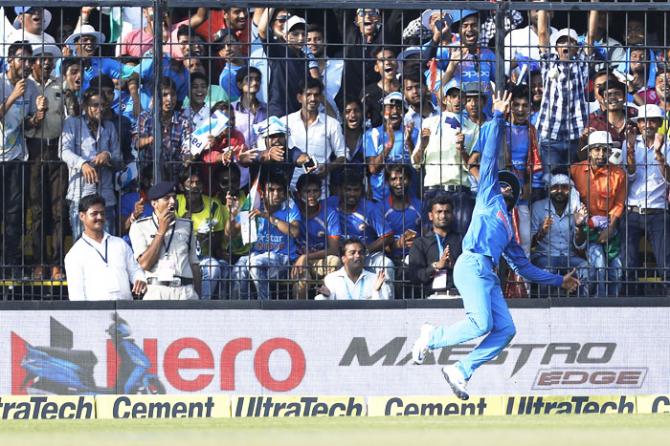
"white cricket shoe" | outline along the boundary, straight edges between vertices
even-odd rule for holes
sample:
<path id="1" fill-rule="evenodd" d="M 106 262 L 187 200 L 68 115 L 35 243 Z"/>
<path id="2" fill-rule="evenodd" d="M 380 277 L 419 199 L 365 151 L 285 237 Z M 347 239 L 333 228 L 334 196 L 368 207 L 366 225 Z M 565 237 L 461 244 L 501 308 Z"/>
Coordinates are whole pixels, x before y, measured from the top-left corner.
<path id="1" fill-rule="evenodd" d="M 450 386 L 452 390 L 457 397 L 462 400 L 469 400 L 469 395 L 466 390 L 467 382 L 460 368 L 455 365 L 450 365 L 444 367 L 441 369 L 444 377 Z"/>
<path id="2" fill-rule="evenodd" d="M 419 338 L 415 342 L 412 349 L 412 359 L 415 364 L 419 365 L 423 363 L 426 355 L 430 348 L 428 347 L 434 327 L 432 324 L 425 323 L 421 326 Z"/>

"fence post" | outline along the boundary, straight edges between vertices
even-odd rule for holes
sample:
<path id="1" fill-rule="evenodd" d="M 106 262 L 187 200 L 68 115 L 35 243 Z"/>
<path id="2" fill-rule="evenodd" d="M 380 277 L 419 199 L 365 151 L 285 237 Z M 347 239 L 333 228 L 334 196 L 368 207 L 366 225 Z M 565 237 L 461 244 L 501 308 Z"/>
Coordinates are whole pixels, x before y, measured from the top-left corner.
<path id="1" fill-rule="evenodd" d="M 153 148 L 153 164 L 154 184 L 158 183 L 161 179 L 160 158 L 160 153 L 162 149 L 162 138 L 161 107 L 161 88 L 160 86 L 162 74 L 162 39 L 163 35 L 162 30 L 162 22 L 165 11 L 167 11 L 166 0 L 154 0 L 154 28 L 157 28 L 156 23 L 161 23 L 160 28 L 154 31 L 154 50 L 152 55 L 153 59 L 153 88 L 154 92 L 153 99 L 154 124 L 153 129 L 153 137 L 154 141 Z"/>

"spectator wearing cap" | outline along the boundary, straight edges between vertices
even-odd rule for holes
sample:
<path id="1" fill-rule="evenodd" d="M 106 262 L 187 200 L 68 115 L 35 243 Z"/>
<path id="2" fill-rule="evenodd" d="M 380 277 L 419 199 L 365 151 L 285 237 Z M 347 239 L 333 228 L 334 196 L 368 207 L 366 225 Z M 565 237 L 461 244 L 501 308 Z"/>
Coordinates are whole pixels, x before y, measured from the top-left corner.
<path id="1" fill-rule="evenodd" d="M 345 84 L 344 89 L 347 94 L 360 97 L 363 87 L 377 82 L 380 76 L 374 69 L 375 60 L 373 56 L 374 49 L 380 46 L 392 47 L 401 43 L 402 31 L 403 13 L 402 9 L 389 9 L 384 14 L 378 9 L 366 9 L 360 8 L 355 10 L 343 11 L 344 17 L 338 21 L 339 26 L 345 26 L 340 31 L 344 38 Z M 349 14 L 355 12 L 354 18 Z"/>
<path id="2" fill-rule="evenodd" d="M 588 211 L 586 207 L 573 198 L 573 186 L 568 175 L 562 171 L 554 171 L 549 188 L 549 197 L 533 203 L 530 215 L 530 231 L 532 235 L 532 245 L 534 249 L 531 259 L 532 263 L 539 267 L 558 274 L 564 274 L 573 269 L 577 269 L 577 276 L 580 281 L 581 285 L 578 291 L 579 296 L 589 296 L 587 282 L 593 275 L 587 261 L 577 253 L 586 248 L 587 234 L 585 229 L 588 219 Z"/>
<path id="3" fill-rule="evenodd" d="M 330 172 L 345 162 L 346 151 L 342 129 L 338 121 L 320 110 L 324 96 L 324 86 L 319 80 L 309 77 L 301 83 L 297 97 L 301 105 L 300 110 L 290 114 L 284 118 L 292 140 L 296 147 L 305 153 L 318 164 L 317 168 L 314 173 L 324 180 L 323 199 L 325 196 Z M 294 172 L 290 186 L 292 191 L 296 189 L 297 181 L 300 175 Z"/>
<path id="4" fill-rule="evenodd" d="M 227 29 L 224 29 L 215 35 L 214 48 L 216 54 L 225 65 L 221 71 L 218 84 L 226 93 L 230 103 L 239 100 L 241 93 L 236 81 L 238 72 L 245 67 L 245 63 L 244 59 L 245 49 L 234 33 Z"/>
<path id="5" fill-rule="evenodd" d="M 479 82 L 488 83 L 495 80 L 495 55 L 490 49 L 480 46 L 479 42 L 480 34 L 480 14 L 477 10 L 465 10 L 451 11 L 452 22 L 451 26 L 452 32 L 459 35 L 460 41 L 449 46 L 449 63 L 441 77 L 441 85 L 446 85 L 452 78 L 463 83 L 472 82 Z"/>
<path id="6" fill-rule="evenodd" d="M 62 133 L 64 116 L 63 87 L 61 78 L 52 76 L 55 59 L 61 57 L 61 51 L 54 45 L 36 46 L 33 54 L 35 58 L 29 79 L 33 80 L 46 100 L 46 109 L 44 118 L 36 128 L 26 130 L 26 144 L 28 151 L 30 184 L 29 188 L 30 192 L 31 226 L 33 254 L 36 266 L 33 272 L 33 278 L 41 279 L 44 274 L 44 265 L 51 265 L 51 280 L 61 280 L 63 276 L 60 263 L 63 253 L 63 247 L 65 196 L 67 177 L 67 170 L 59 156 L 59 139 Z M 47 236 L 51 236 L 51 253 L 47 248 Z"/>
<path id="7" fill-rule="evenodd" d="M 104 198 L 99 195 L 90 195 L 82 198 L 78 204 L 78 217 L 81 221 L 84 231 L 80 238 L 76 241 L 64 259 L 68 282 L 68 300 L 76 301 L 133 300 L 133 295 L 140 297 L 147 289 L 145 274 L 136 261 L 130 248 L 124 240 L 113 236 L 105 231 L 106 205 Z"/>
<path id="8" fill-rule="evenodd" d="M 382 124 L 382 102 L 384 97 L 393 92 L 400 91 L 401 85 L 398 79 L 398 64 L 396 58 L 397 54 L 396 50 L 390 47 L 383 47 L 381 46 L 372 51 L 372 55 L 375 59 L 374 69 L 380 76 L 379 80 L 366 86 L 361 91 L 360 98 L 364 106 L 365 121 L 369 121 L 369 126 L 376 127 Z"/>
<path id="9" fill-rule="evenodd" d="M 107 232 L 114 233 L 116 199 L 113 184 L 114 172 L 120 169 L 123 161 L 118 136 L 113 123 L 103 119 L 104 98 L 98 89 L 90 88 L 82 95 L 82 115 L 68 117 L 63 124 L 63 133 L 61 137 L 61 159 L 68 165 L 68 186 L 66 198 L 69 202 L 71 227 L 75 238 L 81 234 L 82 230 L 78 213 L 78 202 L 82 197 L 97 193 L 105 199 L 107 206 L 105 223 Z"/>
<path id="10" fill-rule="evenodd" d="M 367 131 L 364 143 L 365 155 L 369 173 L 373 200 L 383 202 L 389 198 L 388 186 L 384 183 L 384 168 L 387 163 L 400 163 L 409 164 L 411 155 L 418 140 L 419 132 L 417 128 L 403 127 L 403 116 L 404 102 L 402 93 L 394 92 L 387 95 L 383 101 L 384 123 L 380 126 Z"/>
<path id="11" fill-rule="evenodd" d="M 664 120 L 664 112 L 657 105 L 647 105 L 640 108 L 637 117 L 631 118 L 637 125 L 639 135 L 633 132 L 624 143 L 623 151 L 626 155 L 625 168 L 628 174 L 628 190 L 626 220 L 626 265 L 629 276 L 629 283 L 636 280 L 638 276 L 637 268 L 641 267 L 639 253 L 640 240 L 645 233 L 651 245 L 657 267 L 662 279 L 667 282 L 668 278 L 667 268 L 670 264 L 670 223 L 668 216 L 668 207 L 667 192 L 670 179 L 670 170 L 667 144 L 657 145 L 657 133 Z M 646 248 L 643 256 L 647 258 Z"/>
<path id="12" fill-rule="evenodd" d="M 13 23 L 14 30 L 10 32 L 7 38 L 7 42 L 26 41 L 32 44 L 34 51 L 39 45 L 56 44 L 55 39 L 45 31 L 49 26 L 52 20 L 52 15 L 50 11 L 42 7 L 22 6 L 18 6 L 13 8 L 17 15 Z"/>
<path id="13" fill-rule="evenodd" d="M 587 249 L 587 257 L 590 264 L 595 270 L 596 296 L 617 296 L 620 288 L 622 275 L 621 246 L 621 235 L 626 236 L 623 227 L 619 230 L 620 223 L 626 208 L 627 180 L 626 172 L 620 167 L 609 162 L 611 150 L 619 145 L 611 139 L 611 135 L 604 131 L 595 131 L 589 135 L 587 146 L 581 150 L 588 151 L 588 159 L 574 164 L 570 168 L 570 174 L 582 201 L 586 205 L 590 217 L 586 228 L 588 240 Z"/>
<path id="14" fill-rule="evenodd" d="M 583 132 L 580 141 L 580 145 L 585 146 L 587 142 L 588 134 L 594 131 L 606 131 L 610 133 L 613 141 L 621 143 L 625 140 L 626 134 L 632 130 L 636 126 L 630 119 L 637 115 L 637 110 L 633 107 L 626 106 L 626 85 L 615 78 L 610 80 L 608 77 L 607 82 L 599 85 L 598 92 L 602 99 L 602 104 L 605 110 L 598 110 L 590 114 L 588 119 L 588 123 Z M 586 159 L 586 154 L 580 154 L 579 159 Z"/>
<path id="15" fill-rule="evenodd" d="M 539 12 L 536 10 L 528 10 L 528 26 L 512 30 L 507 33 L 504 39 L 504 53 L 505 75 L 510 76 L 513 68 L 519 61 L 528 59 L 534 61 L 540 61 L 540 53 L 538 31 L 538 20 Z M 559 31 L 553 27 L 550 27 L 550 39 Z M 549 18 L 553 18 L 553 11 L 548 11 Z M 534 0 L 534 2 L 540 2 L 543 0 Z"/>
<path id="16" fill-rule="evenodd" d="M 23 162 L 26 158 L 25 131 L 40 125 L 46 115 L 47 99 L 40 94 L 34 81 L 30 79 L 32 60 L 32 46 L 25 41 L 9 45 L 5 62 L 6 68 L 0 75 L 1 88 L 0 95 L 0 121 L 2 125 L 2 144 L 0 144 L 0 167 L 2 171 L 2 178 L 0 184 L 0 214 L 4 228 L 3 251 L 5 264 L 14 265 L 13 270 L 8 273 L 15 278 L 22 278 L 22 272 L 16 265 L 21 264 L 20 243 L 22 229 L 24 178 Z"/>
<path id="17" fill-rule="evenodd" d="M 567 28 L 550 35 L 548 11 L 538 11 L 538 34 L 540 47 L 542 76 L 544 80 L 543 98 L 537 122 L 541 153 L 546 181 L 552 169 L 561 166 L 565 167 L 570 163 L 575 161 L 581 133 L 587 122 L 588 113 L 585 93 L 588 82 L 589 64 L 598 16 L 598 11 L 591 11 L 586 42 L 584 48 L 579 47 L 577 34 L 574 30 Z"/>
<path id="18" fill-rule="evenodd" d="M 134 254 L 139 264 L 146 274 L 148 286 L 144 300 L 197 300 L 200 290 L 200 271 L 196 235 L 192 221 L 188 219 L 176 218 L 177 202 L 174 183 L 165 181 L 156 184 L 149 189 L 147 197 L 151 202 L 153 213 L 150 217 L 140 219 L 131 224 L 129 234 Z"/>
<path id="19" fill-rule="evenodd" d="M 425 9 L 422 13 L 419 19 L 422 27 L 430 34 L 430 39 L 422 45 L 422 52 L 424 60 L 429 60 L 435 57 L 439 59 L 443 59 L 442 54 L 445 49 L 452 43 L 451 22 L 451 17 L 448 10 Z"/>
<path id="20" fill-rule="evenodd" d="M 133 71 L 133 67 L 122 63 L 115 59 L 100 56 L 100 44 L 105 44 L 105 35 L 97 30 L 92 26 L 87 24 L 82 24 L 64 41 L 67 48 L 66 56 L 73 55 L 81 58 L 84 69 L 83 74 L 82 90 L 86 91 L 91 84 L 91 80 L 101 74 L 105 74 L 109 76 L 117 82 L 121 79 L 129 77 Z"/>
<path id="21" fill-rule="evenodd" d="M 466 147 L 462 123 L 464 107 L 462 87 L 456 80 L 452 80 L 444 88 L 444 92 L 441 96 L 443 109 L 439 115 L 424 120 L 421 131 L 421 141 L 412 154 L 412 162 L 416 170 L 420 171 L 422 167 L 425 175 L 423 180 L 424 190 L 423 198 L 424 208 L 422 214 L 425 218 L 428 214 L 430 200 L 439 195 L 444 195 L 452 201 L 454 232 L 462 236 L 467 231 L 474 205 L 474 195 L 470 189 L 470 175 L 475 167 Z"/>

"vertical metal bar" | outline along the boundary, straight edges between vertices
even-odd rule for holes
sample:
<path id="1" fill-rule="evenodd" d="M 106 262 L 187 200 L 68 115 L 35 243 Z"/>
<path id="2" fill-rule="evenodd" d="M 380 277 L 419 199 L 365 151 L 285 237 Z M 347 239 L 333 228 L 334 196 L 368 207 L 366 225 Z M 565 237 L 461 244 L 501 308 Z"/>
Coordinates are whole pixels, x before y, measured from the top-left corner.
<path id="1" fill-rule="evenodd" d="M 153 167 L 154 183 L 161 181 L 160 154 L 162 147 L 162 126 L 160 117 L 161 115 L 161 89 L 160 84 L 162 76 L 162 56 L 163 52 L 162 47 L 162 23 L 164 12 L 166 9 L 166 0 L 154 0 L 154 28 L 153 32 L 154 36 L 153 67 L 153 109 L 154 115 L 153 138 Z M 157 27 L 156 23 L 160 24 Z"/>

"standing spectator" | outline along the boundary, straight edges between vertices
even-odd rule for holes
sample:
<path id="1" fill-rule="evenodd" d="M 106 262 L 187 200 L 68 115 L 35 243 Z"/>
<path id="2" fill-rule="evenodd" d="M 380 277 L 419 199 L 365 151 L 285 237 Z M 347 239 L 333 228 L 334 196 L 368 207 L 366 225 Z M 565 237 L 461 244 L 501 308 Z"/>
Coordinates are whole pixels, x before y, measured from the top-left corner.
<path id="1" fill-rule="evenodd" d="M 540 113 L 542 101 L 544 93 L 543 86 L 543 77 L 541 71 L 531 71 L 529 86 L 531 94 L 530 96 L 531 104 L 531 110 L 532 110 L 530 118 L 531 123 L 537 128 L 537 121 Z"/>
<path id="2" fill-rule="evenodd" d="M 241 69 L 245 69 L 244 53 L 245 49 L 231 30 L 223 29 L 216 34 L 216 39 L 214 42 L 214 51 L 219 60 L 225 64 L 220 74 L 218 83 L 221 88 L 226 92 L 229 102 L 235 102 L 240 98 L 241 92 L 237 84 L 237 74 Z"/>
<path id="3" fill-rule="evenodd" d="M 454 296 L 458 294 L 454 284 L 453 268 L 456 260 L 461 253 L 462 236 L 451 230 L 454 212 L 454 204 L 446 195 L 442 194 L 430 199 L 428 217 L 432 225 L 432 229 L 422 237 L 415 239 L 409 252 L 409 265 L 408 269 L 413 280 L 421 284 L 423 288 L 423 298 L 436 292 L 445 293 L 449 296 Z"/>
<path id="4" fill-rule="evenodd" d="M 142 28 L 138 28 L 124 35 L 121 40 L 119 47 L 119 57 L 128 56 L 137 59 L 145 57 L 147 52 L 153 49 L 154 41 L 154 34 L 157 20 L 160 24 L 158 26 L 162 33 L 162 40 L 164 47 L 164 52 L 169 54 L 172 47 L 172 43 L 170 35 L 170 20 L 168 12 L 164 10 L 164 17 L 156 20 L 155 15 L 155 11 L 153 7 L 142 7 L 143 15 Z"/>
<path id="5" fill-rule="evenodd" d="M 221 256 L 220 258 L 230 265 L 234 265 L 240 257 L 248 255 L 251 248 L 251 244 L 245 244 L 240 233 L 234 233 L 234 226 L 240 210 L 240 206 L 244 203 L 247 197 L 247 193 L 240 187 L 240 181 L 241 175 L 239 165 L 232 163 L 227 166 L 220 165 L 215 171 L 215 176 L 218 186 L 218 191 L 216 197 L 224 205 L 222 209 L 224 233 Z M 229 284 L 224 283 L 227 288 Z"/>
<path id="6" fill-rule="evenodd" d="M 324 280 L 324 284 L 320 289 L 320 294 L 316 296 L 316 300 L 385 300 L 392 299 L 392 292 L 391 288 L 385 279 L 384 270 L 374 273 L 364 270 L 366 254 L 365 244 L 357 239 L 348 239 L 343 243 L 342 254 L 342 262 L 344 266 L 340 269 L 327 275 Z"/>
<path id="7" fill-rule="evenodd" d="M 13 8 L 17 16 L 13 23 L 14 28 L 5 41 L 11 43 L 19 41 L 27 41 L 32 44 L 33 50 L 38 49 L 36 48 L 41 45 L 56 44 L 55 39 L 49 34 L 44 31 L 51 25 L 52 15 L 50 11 L 42 7 L 22 6 L 18 6 Z"/>
<path id="8" fill-rule="evenodd" d="M 309 49 L 318 62 L 318 68 L 321 81 L 324 87 L 324 101 L 323 103 L 325 111 L 331 117 L 339 118 L 339 106 L 340 100 L 343 75 L 344 60 L 334 57 L 328 57 L 324 31 L 319 25 L 313 24 L 308 26 L 307 31 L 307 38 L 306 42 Z"/>
<path id="9" fill-rule="evenodd" d="M 614 20 L 613 15 L 606 12 L 600 12 L 598 15 L 592 41 L 594 46 L 594 50 L 598 59 L 602 60 L 604 64 L 617 65 L 625 61 L 626 56 L 626 52 L 619 41 L 611 37 Z M 587 36 L 581 36 L 579 40 L 585 40 Z"/>
<path id="10" fill-rule="evenodd" d="M 383 201 L 390 195 L 384 180 L 384 168 L 387 163 L 410 163 L 410 155 L 413 151 L 418 138 L 419 130 L 409 126 L 403 129 L 403 95 L 399 92 L 394 92 L 387 95 L 383 100 L 384 114 L 384 123 L 380 126 L 367 131 L 364 144 L 366 161 L 368 165 L 373 199 L 379 202 Z"/>
<path id="11" fill-rule="evenodd" d="M 114 171 L 121 167 L 122 159 L 118 138 L 113 123 L 102 118 L 103 99 L 98 89 L 90 87 L 83 95 L 82 105 L 83 111 L 82 115 L 69 117 L 64 122 L 63 127 L 61 159 L 67 164 L 69 171 L 67 198 L 70 210 L 70 220 L 73 236 L 77 237 L 81 234 L 82 230 L 78 213 L 78 202 L 82 197 L 97 193 L 104 198 L 107 204 L 105 224 L 107 232 L 113 233 L 116 217 L 115 209 L 116 201 L 113 185 Z"/>
<path id="12" fill-rule="evenodd" d="M 658 106 L 663 110 L 666 115 L 670 115 L 670 71 L 663 70 L 659 70 L 659 71 L 656 77 L 656 85 L 655 90 L 658 97 Z M 667 119 L 662 129 L 663 133 L 667 134 Z"/>
<path id="13" fill-rule="evenodd" d="M 588 114 L 585 93 L 588 81 L 589 61 L 595 36 L 595 29 L 598 18 L 598 11 L 590 12 L 586 44 L 581 50 L 578 45 L 578 36 L 574 30 L 566 28 L 550 36 L 549 19 L 547 11 L 538 11 L 538 33 L 540 45 L 542 76 L 544 80 L 543 90 L 544 94 L 537 124 L 540 141 L 540 147 L 546 182 L 552 169 L 561 166 L 565 167 L 576 160 L 579 138 L 585 125 Z"/>
<path id="14" fill-rule="evenodd" d="M 149 217 L 153 214 L 153 209 L 148 198 L 148 192 L 154 179 L 153 174 L 153 165 L 146 165 L 141 170 L 138 177 L 135 182 L 137 190 L 127 192 L 121 195 L 120 202 L 121 234 L 127 235 L 132 224 L 139 219 Z"/>
<path id="15" fill-rule="evenodd" d="M 63 86 L 60 77 L 52 77 L 54 59 L 61 56 L 60 50 L 54 45 L 37 46 L 33 54 L 36 58 L 32 67 L 32 73 L 29 79 L 35 82 L 38 88 L 46 99 L 46 109 L 44 118 L 37 127 L 26 131 L 26 143 L 28 151 L 30 184 L 30 204 L 32 223 L 31 231 L 34 262 L 37 265 L 33 271 L 33 278 L 40 280 L 44 277 L 44 265 L 51 265 L 50 278 L 56 281 L 64 278 L 59 261 L 63 256 L 64 221 L 65 195 L 67 176 L 67 171 L 59 156 L 59 140 L 63 127 L 64 111 L 62 90 Z M 47 238 L 51 236 L 51 253 L 47 248 Z"/>
<path id="16" fill-rule="evenodd" d="M 175 181 L 182 166 L 183 159 L 181 149 L 183 143 L 182 139 L 184 132 L 182 115 L 177 109 L 177 95 L 174 82 L 169 78 L 162 78 L 160 88 L 161 110 L 159 118 L 162 132 L 161 144 L 158 163 L 161 171 L 161 178 L 166 181 Z M 133 133 L 134 143 L 139 152 L 140 167 L 153 164 L 154 160 L 154 127 L 156 123 L 153 111 L 146 111 L 139 115 L 136 127 Z"/>
<path id="17" fill-rule="evenodd" d="M 249 256 L 240 257 L 234 268 L 234 277 L 233 294 L 243 299 L 249 299 L 251 292 L 251 279 L 255 287 L 259 300 L 270 300 L 271 292 L 271 284 L 280 279 L 288 277 L 291 266 L 298 258 L 297 244 L 296 239 L 300 233 L 301 214 L 292 199 L 288 198 L 287 191 L 288 184 L 283 176 L 270 175 L 260 184 L 263 191 L 261 207 L 253 209 L 248 215 L 249 220 L 256 219 L 257 229 L 257 240 L 254 245 Z M 238 234 L 241 228 L 238 224 L 234 232 Z"/>
<path id="18" fill-rule="evenodd" d="M 343 175 L 343 184 L 341 188 L 342 193 L 337 199 L 337 210 L 340 216 L 340 228 L 343 238 L 355 238 L 361 241 L 365 247 L 365 267 L 375 272 L 385 270 L 385 280 L 393 283 L 395 276 L 394 264 L 385 254 L 386 246 L 393 243 L 393 233 L 385 222 L 382 212 L 378 204 L 364 198 L 363 178 L 353 172 L 345 171 Z"/>
<path id="19" fill-rule="evenodd" d="M 340 260 L 338 256 L 341 230 L 339 216 L 334 206 L 329 208 L 325 200 L 321 201 L 322 180 L 315 174 L 305 174 L 300 176 L 297 186 L 297 195 L 301 217 L 300 224 L 300 234 L 298 238 L 298 249 L 300 256 L 293 264 L 292 277 L 298 280 L 294 287 L 294 298 L 299 299 L 306 299 L 309 288 L 309 281 L 320 279 L 341 266 Z"/>
<path id="20" fill-rule="evenodd" d="M 408 109 L 404 116 L 404 126 L 411 125 L 417 129 L 421 129 L 424 121 L 429 117 L 439 115 L 439 109 L 433 106 L 431 100 L 431 96 L 428 91 L 426 85 L 421 78 L 419 73 L 413 71 L 404 75 L 403 80 L 403 88 L 404 102 L 408 105 Z"/>
<path id="21" fill-rule="evenodd" d="M 393 92 L 400 91 L 401 86 L 398 80 L 397 75 L 398 64 L 396 59 L 397 53 L 394 48 L 384 47 L 380 46 L 372 52 L 372 56 L 375 58 L 374 71 L 378 73 L 380 77 L 378 81 L 365 86 L 360 93 L 360 98 L 364 106 L 365 121 L 369 121 L 372 127 L 376 127 L 382 124 L 382 102 L 384 97 Z"/>
<path id="22" fill-rule="evenodd" d="M 133 123 L 130 118 L 124 115 L 116 113 L 113 108 L 116 89 L 113 81 L 109 76 L 102 74 L 91 79 L 91 86 L 99 90 L 102 101 L 102 120 L 111 122 L 114 126 L 114 130 L 117 136 L 124 162 L 128 163 L 133 160 L 133 156 L 131 152 Z M 134 84 L 136 91 L 137 84 L 135 80 Z"/>
<path id="23" fill-rule="evenodd" d="M 209 300 L 215 298 L 227 299 L 227 293 L 219 295 L 218 291 L 221 279 L 227 279 L 228 267 L 216 259 L 222 257 L 221 249 L 223 241 L 224 229 L 224 217 L 222 211 L 223 205 L 219 200 L 203 194 L 203 187 L 204 183 L 197 171 L 188 169 L 180 177 L 183 194 L 177 194 L 177 207 L 175 212 L 176 218 L 191 219 L 196 237 L 196 250 L 198 257 L 201 276 L 201 286 L 200 299 Z M 227 291 L 227 287 L 222 287 L 223 291 Z"/>
<path id="24" fill-rule="evenodd" d="M 622 275 L 621 246 L 621 231 L 619 231 L 619 223 L 625 211 L 626 189 L 626 173 L 622 168 L 609 163 L 610 151 L 615 144 L 608 132 L 596 131 L 589 135 L 587 147 L 583 149 L 588 152 L 588 160 L 573 164 L 570 168 L 571 176 L 583 202 L 587 207 L 590 217 L 589 221 L 587 254 L 589 262 L 596 272 L 597 296 L 617 296 L 620 288 Z"/>
<path id="25" fill-rule="evenodd" d="M 190 98 L 189 106 L 185 105 L 181 113 L 182 127 L 182 147 L 181 152 L 184 159 L 188 159 L 191 155 L 190 134 L 194 131 L 202 124 L 209 121 L 211 114 L 211 110 L 210 105 L 207 99 L 209 84 L 207 76 L 199 72 L 191 73 Z"/>
<path id="26" fill-rule="evenodd" d="M 61 67 L 61 72 L 63 79 L 63 96 L 65 117 L 76 116 L 80 115 L 80 102 L 83 68 L 81 64 L 81 61 L 75 58 L 67 58 L 62 60 Z"/>
<path id="27" fill-rule="evenodd" d="M 410 180 L 410 166 L 401 164 L 392 164 L 385 167 L 385 179 L 390 191 L 389 199 L 381 204 L 386 223 L 394 235 L 394 240 L 389 249 L 391 258 L 396 266 L 402 266 L 416 237 L 421 234 L 421 218 L 422 206 L 419 200 L 411 196 L 409 192 Z"/>
<path id="28" fill-rule="evenodd" d="M 209 137 L 210 144 L 208 148 L 199 155 L 205 164 L 202 170 L 202 178 L 205 183 L 205 192 L 210 193 L 214 188 L 211 183 L 213 171 L 219 163 L 227 165 L 233 162 L 239 162 L 241 156 L 243 159 L 248 150 L 243 134 L 236 129 L 235 114 L 230 105 L 224 102 L 216 103 L 212 108 L 212 117 L 218 111 L 223 113 L 228 119 L 225 129 L 218 135 Z"/>
<path id="29" fill-rule="evenodd" d="M 571 209 L 570 197 L 571 193 L 571 182 L 567 174 L 554 172 L 549 188 L 549 198 L 534 202 L 530 213 L 531 223 L 532 245 L 535 249 L 531 258 L 532 263 L 541 268 L 557 273 L 561 272 L 565 273 L 573 269 L 577 269 L 577 276 L 580 280 L 579 295 L 588 296 L 588 280 L 592 275 L 587 260 L 577 255 L 577 250 L 584 250 L 586 246 L 586 232 L 585 228 L 588 218 L 588 210 L 583 204 L 576 210 Z"/>
<path id="30" fill-rule="evenodd" d="M 505 35 L 504 42 L 504 47 L 505 75 L 510 76 L 512 70 L 519 60 L 523 60 L 528 59 L 534 61 L 540 61 L 540 53 L 538 31 L 538 22 L 539 12 L 536 10 L 528 10 L 528 26 L 512 30 Z M 549 39 L 551 39 L 558 30 L 551 26 Z M 549 20 L 553 17 L 553 11 L 548 11 Z M 542 2 L 542 0 L 532 0 L 535 2 Z"/>
<path id="31" fill-rule="evenodd" d="M 200 277 L 199 260 L 196 252 L 197 244 L 192 220 L 176 218 L 177 203 L 174 183 L 164 181 L 156 184 L 149 189 L 147 196 L 154 211 L 151 217 L 138 220 L 131 225 L 129 235 L 135 256 L 147 276 L 148 288 L 143 300 L 197 300 L 200 289 Z"/>
<path id="32" fill-rule="evenodd" d="M 644 233 L 651 244 L 657 267 L 663 281 L 667 284 L 668 276 L 667 268 L 670 264 L 670 222 L 667 211 L 668 207 L 667 193 L 670 180 L 670 171 L 667 144 L 660 147 L 656 144 L 657 133 L 662 124 L 664 117 L 663 111 L 656 105 L 647 105 L 640 108 L 638 116 L 631 119 L 638 124 L 639 137 L 632 131 L 624 144 L 623 151 L 626 155 L 626 167 L 629 184 L 627 202 L 625 243 L 626 253 L 626 269 L 628 273 L 628 282 L 637 281 L 639 274 L 638 268 L 642 266 L 639 257 L 640 240 Z M 633 285 L 629 290 L 637 291 Z"/>
<path id="33" fill-rule="evenodd" d="M 292 140 L 297 147 L 318 163 L 318 167 L 315 173 L 322 179 L 327 181 L 329 173 L 340 164 L 344 163 L 346 153 L 342 129 L 337 120 L 318 110 L 323 102 L 323 84 L 317 79 L 307 78 L 299 90 L 297 97 L 302 109 L 289 115 L 285 118 Z M 294 173 L 290 189 L 295 190 L 299 175 Z M 326 184 L 324 184 L 324 192 L 321 197 L 325 199 Z"/>
<path id="34" fill-rule="evenodd" d="M 490 10 L 486 13 L 482 14 L 481 34 L 480 32 L 479 42 L 482 47 L 491 46 L 492 41 L 498 32 L 502 33 L 504 32 L 508 34 L 523 22 L 523 16 L 518 10 L 511 10 L 505 13 L 503 19 L 503 24 L 504 28 L 501 30 L 497 30 L 496 17 L 496 10 Z"/>
<path id="35" fill-rule="evenodd" d="M 485 143 L 480 136 L 482 128 L 487 121 L 485 110 L 487 97 L 490 90 L 486 83 L 476 82 L 469 82 L 463 85 L 465 96 L 465 101 L 464 108 L 467 114 L 462 120 L 465 151 L 469 157 L 471 190 L 475 192 L 478 190 L 479 174 L 479 167 L 482 147 Z"/>
<path id="36" fill-rule="evenodd" d="M 65 257 L 65 264 L 68 286 L 68 297 L 70 301 L 133 300 L 133 295 L 140 296 L 148 289 L 144 273 L 134 258 L 131 249 L 123 239 L 111 235 L 105 231 L 106 205 L 104 198 L 99 195 L 89 195 L 81 199 L 78 204 L 79 218 L 84 229 L 82 235 L 74 244 Z"/>
<path id="37" fill-rule="evenodd" d="M 3 247 L 3 265 L 11 265 L 11 271 L 4 275 L 19 279 L 23 276 L 19 265 L 21 260 L 20 243 L 22 233 L 23 197 L 23 161 L 26 157 L 26 149 L 23 131 L 36 128 L 44 120 L 49 103 L 45 96 L 41 96 L 34 81 L 30 80 L 32 48 L 27 42 L 19 42 L 10 45 L 7 52 L 6 71 L 2 71 L 2 90 L 0 94 L 0 121 L 2 125 L 2 144 L 0 148 L 0 168 L 2 179 L 0 195 L 1 218 L 4 228 Z"/>

